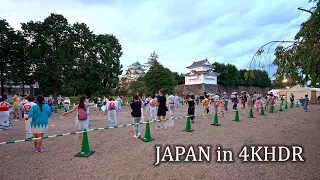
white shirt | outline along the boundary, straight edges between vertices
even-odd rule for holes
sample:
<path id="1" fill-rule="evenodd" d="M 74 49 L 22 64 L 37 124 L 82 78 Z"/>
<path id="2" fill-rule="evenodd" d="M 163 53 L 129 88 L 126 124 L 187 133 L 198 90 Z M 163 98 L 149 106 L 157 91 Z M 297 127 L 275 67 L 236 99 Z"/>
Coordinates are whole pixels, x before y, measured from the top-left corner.
<path id="1" fill-rule="evenodd" d="M 219 98 L 221 98 L 217 95 L 216 94 L 213 98 L 213 99 L 215 102 L 219 101 Z"/>
<path id="2" fill-rule="evenodd" d="M 71 103 L 69 99 L 66 99 L 62 102 L 66 105 L 70 105 Z"/>
<path id="3" fill-rule="evenodd" d="M 168 98 L 169 105 L 170 103 L 173 104 L 174 103 L 175 97 L 172 95 L 171 94 Z"/>
<path id="4" fill-rule="evenodd" d="M 28 114 L 31 108 L 37 104 L 33 102 L 27 102 L 23 107 L 24 112 L 24 116 L 27 117 L 28 117 Z"/>

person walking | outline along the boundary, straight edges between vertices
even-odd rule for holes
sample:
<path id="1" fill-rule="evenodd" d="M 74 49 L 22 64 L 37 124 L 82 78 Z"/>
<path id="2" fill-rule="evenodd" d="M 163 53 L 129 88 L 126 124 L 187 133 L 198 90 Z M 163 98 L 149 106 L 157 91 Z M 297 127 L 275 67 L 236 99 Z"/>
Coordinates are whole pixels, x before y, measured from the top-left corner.
<path id="1" fill-rule="evenodd" d="M 194 123 L 195 115 L 195 107 L 196 103 L 194 95 L 192 95 L 188 97 L 188 102 L 187 100 L 188 106 L 188 116 L 190 117 L 191 123 Z"/>
<path id="2" fill-rule="evenodd" d="M 30 110 L 27 117 L 24 119 L 27 120 L 32 117 L 32 121 L 30 121 L 31 133 L 33 134 L 33 138 L 42 138 L 44 134 L 44 133 L 48 131 L 48 127 L 49 117 L 50 117 L 52 113 L 51 109 L 48 104 L 45 104 L 44 101 L 44 97 L 42 96 L 38 96 L 36 99 L 37 105 L 34 105 Z M 35 149 L 35 152 L 43 152 L 44 150 L 45 149 L 41 148 L 42 143 L 42 139 L 38 139 L 40 140 L 33 140 L 34 145 Z"/>

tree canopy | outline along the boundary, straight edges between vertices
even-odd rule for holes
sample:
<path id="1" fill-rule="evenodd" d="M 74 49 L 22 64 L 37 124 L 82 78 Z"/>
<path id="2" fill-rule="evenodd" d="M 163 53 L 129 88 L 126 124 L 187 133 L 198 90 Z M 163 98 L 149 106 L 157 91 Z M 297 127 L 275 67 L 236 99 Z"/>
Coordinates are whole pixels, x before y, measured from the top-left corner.
<path id="1" fill-rule="evenodd" d="M 248 79 L 246 75 L 249 71 L 245 69 L 242 69 L 238 70 L 236 66 L 231 64 L 227 64 L 215 62 L 213 65 L 214 71 L 215 71 L 221 74 L 218 77 L 218 84 L 221 84 L 226 86 L 232 88 L 240 86 L 245 86 L 266 87 L 270 87 L 271 85 L 271 81 L 266 71 L 259 70 L 255 70 L 251 71 L 254 73 L 254 78 Z"/>
<path id="2" fill-rule="evenodd" d="M 264 54 L 269 52 L 273 45 L 277 44 L 274 53 L 275 57 L 272 62 L 272 65 L 276 65 L 277 69 L 275 77 L 279 79 L 287 79 L 290 83 L 291 86 L 297 84 L 306 85 L 309 81 L 311 86 L 315 86 L 320 83 L 320 58 L 319 60 L 320 52 L 320 17 L 319 19 L 320 11 L 320 0 L 310 0 L 309 2 L 316 3 L 314 7 L 309 10 L 306 10 L 302 8 L 297 9 L 310 13 L 310 18 L 305 22 L 301 24 L 300 29 L 296 35 L 293 41 L 272 41 L 260 47 L 252 59 L 251 64 L 251 68 L 259 66 L 263 66 L 268 63 L 264 62 L 258 57 Z M 265 51 L 265 48 L 268 48 L 268 51 Z"/>
<path id="3" fill-rule="evenodd" d="M 51 14 L 42 21 L 21 23 L 21 31 L 15 31 L 4 19 L 0 21 L 0 60 L 1 65 L 0 72 L 1 88 L 5 82 L 9 83 L 12 81 L 20 84 L 31 83 L 32 79 L 40 83 L 41 94 L 46 95 L 53 93 L 55 100 L 60 92 L 68 95 L 72 94 L 76 95 L 81 94 L 85 94 L 89 96 L 95 92 L 103 90 L 109 92 L 118 85 L 119 80 L 118 76 L 123 72 L 121 70 L 122 66 L 119 59 L 122 55 L 122 49 L 118 40 L 114 35 L 108 34 L 95 35 L 85 23 L 81 23 L 69 24 L 67 19 L 62 14 Z"/>

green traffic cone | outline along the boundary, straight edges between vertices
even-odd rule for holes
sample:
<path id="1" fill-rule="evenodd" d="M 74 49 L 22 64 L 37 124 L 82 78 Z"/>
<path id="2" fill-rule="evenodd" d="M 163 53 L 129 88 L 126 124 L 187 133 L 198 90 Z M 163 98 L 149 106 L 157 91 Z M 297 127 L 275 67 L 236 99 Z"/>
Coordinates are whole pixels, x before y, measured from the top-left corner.
<path id="1" fill-rule="evenodd" d="M 288 109 L 288 103 L 286 101 L 285 108 L 283 109 Z"/>
<path id="2" fill-rule="evenodd" d="M 290 108 L 293 108 L 294 104 L 293 106 L 293 102 L 290 103 Z"/>
<path id="3" fill-rule="evenodd" d="M 210 125 L 219 126 L 222 124 L 219 124 L 218 120 L 218 116 L 217 113 L 215 113 L 214 120 L 214 122 Z"/>
<path id="4" fill-rule="evenodd" d="M 250 109 L 249 118 L 254 118 L 253 113 L 253 111 L 252 106 Z"/>
<path id="5" fill-rule="evenodd" d="M 239 122 L 239 115 L 238 110 L 236 110 L 235 117 L 235 119 L 233 121 Z"/>
<path id="6" fill-rule="evenodd" d="M 264 107 L 261 107 L 260 115 L 265 115 L 264 111 Z"/>
<path id="7" fill-rule="evenodd" d="M 146 124 L 145 137 L 141 140 L 144 142 L 150 142 L 154 140 L 156 140 L 151 137 L 150 126 L 150 125 L 148 120 Z"/>
<path id="8" fill-rule="evenodd" d="M 184 131 L 188 132 L 192 132 L 193 130 L 191 127 L 190 117 L 187 117 L 186 126 L 185 130 Z"/>
<path id="9" fill-rule="evenodd" d="M 54 112 L 54 113 L 58 113 L 58 107 L 57 106 L 53 106 Z"/>
<path id="10" fill-rule="evenodd" d="M 280 104 L 280 106 L 279 111 L 283 111 L 282 106 L 282 104 Z"/>
<path id="11" fill-rule="evenodd" d="M 73 156 L 78 157 L 88 157 L 95 153 L 95 151 L 90 150 L 88 138 L 88 136 L 85 128 L 84 131 L 82 135 L 82 144 L 81 151 L 75 155 Z"/>
<path id="12" fill-rule="evenodd" d="M 274 107 L 275 106 L 271 105 L 269 111 L 269 113 L 274 113 Z"/>
<path id="13" fill-rule="evenodd" d="M 299 107 L 299 104 L 297 100 L 296 107 Z"/>
<path id="14" fill-rule="evenodd" d="M 281 105 L 284 105 L 284 100 L 281 100 Z"/>

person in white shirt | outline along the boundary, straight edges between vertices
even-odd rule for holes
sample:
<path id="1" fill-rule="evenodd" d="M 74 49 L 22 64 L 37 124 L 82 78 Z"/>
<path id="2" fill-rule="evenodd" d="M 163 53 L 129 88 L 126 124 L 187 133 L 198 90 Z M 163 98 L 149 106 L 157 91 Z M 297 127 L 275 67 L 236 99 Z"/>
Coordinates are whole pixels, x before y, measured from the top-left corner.
<path id="1" fill-rule="evenodd" d="M 68 112 L 69 111 L 69 107 L 71 103 L 68 97 L 65 97 L 65 100 L 63 101 L 65 112 Z"/>
<path id="2" fill-rule="evenodd" d="M 174 106 L 175 100 L 175 98 L 172 92 L 170 92 L 168 97 L 168 101 L 169 107 L 170 118 L 174 118 L 175 108 L 175 104 Z"/>
<path id="3" fill-rule="evenodd" d="M 26 103 L 30 102 L 26 99 L 29 97 L 25 97 L 21 102 L 20 105 L 21 103 L 21 107 L 23 107 Z M 24 113 L 25 115 L 23 108 L 22 109 L 22 118 L 24 118 Z"/>
<path id="4" fill-rule="evenodd" d="M 26 140 L 27 138 L 31 138 L 33 137 L 31 131 L 30 123 L 32 120 L 32 118 L 28 118 L 28 114 L 31 108 L 35 105 L 37 104 L 35 102 L 34 104 L 35 97 L 30 96 L 27 98 L 28 102 L 27 103 L 23 105 L 23 110 L 25 121 L 26 136 Z"/>

